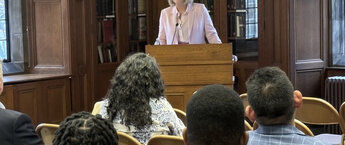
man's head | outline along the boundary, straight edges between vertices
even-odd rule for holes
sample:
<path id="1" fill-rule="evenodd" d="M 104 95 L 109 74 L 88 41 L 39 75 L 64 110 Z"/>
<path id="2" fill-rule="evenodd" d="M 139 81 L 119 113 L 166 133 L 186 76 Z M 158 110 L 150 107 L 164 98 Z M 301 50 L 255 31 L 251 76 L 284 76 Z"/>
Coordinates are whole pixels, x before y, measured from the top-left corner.
<path id="1" fill-rule="evenodd" d="M 185 130 L 183 134 L 186 145 L 209 145 L 213 144 L 222 145 L 239 145 L 244 143 L 248 139 L 245 133 L 244 122 L 244 110 L 242 102 L 237 93 L 233 90 L 222 85 L 209 85 L 197 91 L 192 97 L 188 103 L 186 108 L 187 124 L 187 130 Z"/>
<path id="2" fill-rule="evenodd" d="M 246 114 L 248 118 L 252 120 L 256 120 L 260 124 L 266 125 L 279 124 L 290 124 L 294 117 L 295 108 L 300 107 L 302 102 L 302 96 L 298 94 L 294 96 L 294 90 L 292 84 L 285 73 L 280 69 L 276 67 L 266 67 L 257 70 L 250 76 L 246 83 L 249 104 L 251 105 L 246 108 Z M 295 94 L 300 92 L 296 90 Z"/>

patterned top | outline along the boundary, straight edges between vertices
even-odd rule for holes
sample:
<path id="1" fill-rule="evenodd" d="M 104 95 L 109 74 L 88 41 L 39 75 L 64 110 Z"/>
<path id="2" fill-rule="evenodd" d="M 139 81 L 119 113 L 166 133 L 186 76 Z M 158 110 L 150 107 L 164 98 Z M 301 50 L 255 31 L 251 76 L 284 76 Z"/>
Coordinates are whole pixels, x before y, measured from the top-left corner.
<path id="1" fill-rule="evenodd" d="M 121 118 L 117 117 L 113 120 L 113 123 L 114 127 L 117 131 L 124 132 L 134 137 L 141 143 L 146 145 L 151 136 L 164 134 L 165 135 L 171 135 L 182 136 L 182 131 L 185 127 L 185 126 L 182 121 L 178 118 L 172 107 L 166 99 L 167 98 L 163 97 L 159 99 L 153 99 L 151 98 L 149 103 L 150 103 L 152 113 L 151 116 L 153 122 L 152 125 L 148 125 L 143 128 L 144 129 L 139 130 L 130 124 L 129 128 L 122 123 Z M 101 109 L 99 114 L 104 118 L 108 118 L 106 108 L 108 104 L 108 100 L 104 100 L 102 104 Z"/>
<path id="2" fill-rule="evenodd" d="M 305 135 L 305 134 L 293 126 L 289 125 L 278 125 L 268 126 L 260 125 L 258 129 L 254 131 L 249 131 L 249 137 L 248 144 L 246 145 L 256 145 L 260 144 L 271 145 L 329 145 L 313 137 Z"/>

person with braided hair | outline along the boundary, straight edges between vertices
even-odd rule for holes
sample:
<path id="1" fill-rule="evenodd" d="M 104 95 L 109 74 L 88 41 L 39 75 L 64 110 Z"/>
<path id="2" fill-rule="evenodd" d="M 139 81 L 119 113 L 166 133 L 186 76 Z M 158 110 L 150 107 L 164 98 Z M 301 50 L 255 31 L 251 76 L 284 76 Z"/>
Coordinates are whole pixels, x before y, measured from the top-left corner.
<path id="1" fill-rule="evenodd" d="M 61 122 L 59 127 L 55 133 L 55 137 L 53 141 L 53 145 L 118 145 L 118 138 L 117 133 L 110 121 L 104 119 L 99 115 L 94 116 L 88 112 L 79 112 L 67 117 L 63 122 Z"/>
<path id="2" fill-rule="evenodd" d="M 178 117 L 164 95 L 164 85 L 158 65 L 154 58 L 144 53 L 135 53 L 124 60 L 117 69 L 111 81 L 110 86 L 101 107 L 100 114 L 105 118 L 112 120 L 115 128 L 119 131 L 124 132 L 136 138 L 141 144 L 146 144 L 150 137 L 159 134 L 182 136 L 182 131 L 185 127 L 182 121 Z"/>

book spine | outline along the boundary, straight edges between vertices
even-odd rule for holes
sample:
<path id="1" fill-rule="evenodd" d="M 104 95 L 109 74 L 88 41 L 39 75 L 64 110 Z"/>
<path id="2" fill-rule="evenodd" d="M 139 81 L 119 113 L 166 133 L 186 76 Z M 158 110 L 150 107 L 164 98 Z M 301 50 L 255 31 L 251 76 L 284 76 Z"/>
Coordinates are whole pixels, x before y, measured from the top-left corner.
<path id="1" fill-rule="evenodd" d="M 100 63 L 104 63 L 103 53 L 102 49 L 102 45 L 100 45 L 96 48 L 98 49 L 99 61 Z"/>
<path id="2" fill-rule="evenodd" d="M 139 37 L 138 35 L 139 39 L 139 40 L 143 40 L 146 39 L 147 33 L 146 21 L 146 17 L 139 17 L 138 19 L 139 23 L 138 28 L 139 26 Z"/>
<path id="3" fill-rule="evenodd" d="M 141 13 L 145 13 L 146 11 L 146 0 L 138 0 L 138 13 L 140 14 Z"/>
<path id="4" fill-rule="evenodd" d="M 240 16 L 236 16 L 236 37 L 240 37 Z"/>
<path id="5" fill-rule="evenodd" d="M 113 62 L 112 58 L 111 47 L 108 47 L 107 50 L 108 54 L 107 52 L 109 58 L 109 62 Z"/>

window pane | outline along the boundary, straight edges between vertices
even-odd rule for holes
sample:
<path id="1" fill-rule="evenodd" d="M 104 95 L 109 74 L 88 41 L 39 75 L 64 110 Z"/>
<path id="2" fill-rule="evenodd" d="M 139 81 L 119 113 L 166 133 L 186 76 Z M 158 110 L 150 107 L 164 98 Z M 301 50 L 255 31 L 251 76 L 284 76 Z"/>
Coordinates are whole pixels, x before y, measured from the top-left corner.
<path id="1" fill-rule="evenodd" d="M 6 18 L 5 9 L 5 4 L 4 0 L 0 0 L 0 19 L 5 19 Z"/>
<path id="2" fill-rule="evenodd" d="M 332 30 L 331 28 L 332 34 L 332 61 L 333 59 L 332 65 L 335 66 L 345 66 L 345 19 L 345 4 L 344 0 L 332 0 L 332 18 L 331 16 L 332 22 Z"/>
<path id="3" fill-rule="evenodd" d="M 6 25 L 6 21 L 2 20 L 0 20 L 0 40 L 2 40 L 6 39 L 6 33 L 7 35 L 6 30 L 7 32 Z"/>
<path id="4" fill-rule="evenodd" d="M 6 40 L 4 41 L 0 41 L 0 58 L 3 59 L 7 59 L 7 45 Z"/>

